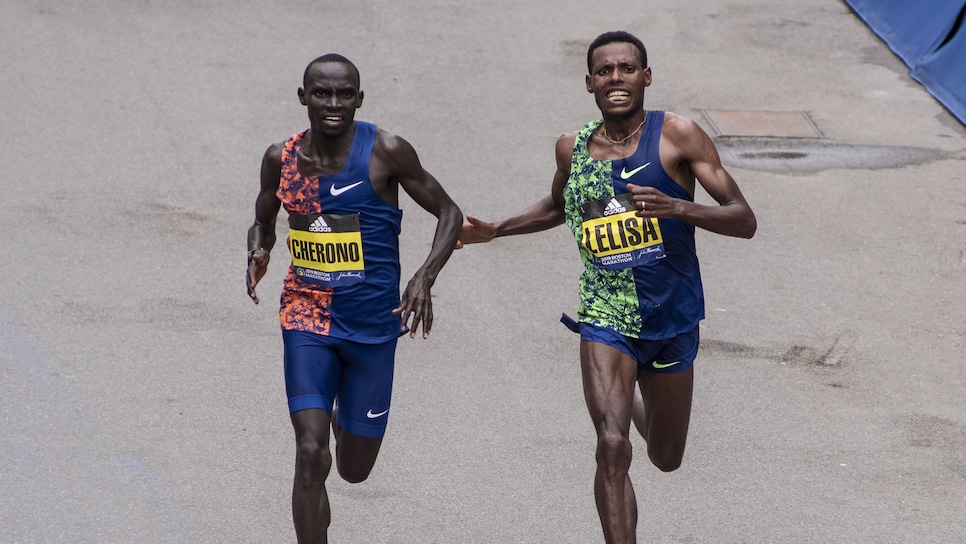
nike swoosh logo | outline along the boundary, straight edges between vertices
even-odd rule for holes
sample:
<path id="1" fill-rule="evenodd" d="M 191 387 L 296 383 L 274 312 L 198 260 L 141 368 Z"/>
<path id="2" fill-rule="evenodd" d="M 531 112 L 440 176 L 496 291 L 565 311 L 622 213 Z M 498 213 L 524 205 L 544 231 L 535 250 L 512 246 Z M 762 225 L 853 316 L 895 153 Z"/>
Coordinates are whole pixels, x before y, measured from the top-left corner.
<path id="1" fill-rule="evenodd" d="M 671 367 L 680 363 L 680 361 L 676 361 L 669 363 L 663 364 L 655 361 L 656 362 L 652 362 L 652 364 L 653 368 L 658 369 L 665 369 Z"/>
<path id="2" fill-rule="evenodd" d="M 371 409 L 366 414 L 368 418 L 373 419 L 380 417 L 388 413 L 389 409 L 386 410 L 382 412 L 374 414 Z"/>
<path id="3" fill-rule="evenodd" d="M 330 194 L 333 196 L 338 196 L 347 191 L 365 182 L 361 180 L 352 184 L 339 188 L 337 188 L 334 183 L 330 188 Z"/>
<path id="4" fill-rule="evenodd" d="M 641 166 L 630 171 L 630 172 L 626 171 L 626 167 L 621 169 L 623 170 L 620 175 L 621 179 L 627 179 L 631 177 L 641 170 L 649 166 L 650 162 L 648 162 Z"/>

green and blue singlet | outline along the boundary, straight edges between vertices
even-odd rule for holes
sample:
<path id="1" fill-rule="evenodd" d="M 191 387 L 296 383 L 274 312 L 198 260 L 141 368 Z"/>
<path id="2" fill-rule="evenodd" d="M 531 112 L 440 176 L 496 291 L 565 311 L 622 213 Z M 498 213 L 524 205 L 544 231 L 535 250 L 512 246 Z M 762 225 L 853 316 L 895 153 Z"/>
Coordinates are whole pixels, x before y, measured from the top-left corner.
<path id="1" fill-rule="evenodd" d="M 578 321 L 598 327 L 607 328 L 629 337 L 650 340 L 666 339 L 693 330 L 704 317 L 704 297 L 694 238 L 694 226 L 680 219 L 660 219 L 637 216 L 626 184 L 654 187 L 671 197 L 693 201 L 693 197 L 664 171 L 659 158 L 659 143 L 664 120 L 664 111 L 649 111 L 636 151 L 630 157 L 613 160 L 594 160 L 588 152 L 587 141 L 603 120 L 593 121 L 582 128 L 577 135 L 572 157 L 571 174 L 564 191 L 566 221 L 574 235 L 585 269 L 579 280 L 580 309 Z"/>

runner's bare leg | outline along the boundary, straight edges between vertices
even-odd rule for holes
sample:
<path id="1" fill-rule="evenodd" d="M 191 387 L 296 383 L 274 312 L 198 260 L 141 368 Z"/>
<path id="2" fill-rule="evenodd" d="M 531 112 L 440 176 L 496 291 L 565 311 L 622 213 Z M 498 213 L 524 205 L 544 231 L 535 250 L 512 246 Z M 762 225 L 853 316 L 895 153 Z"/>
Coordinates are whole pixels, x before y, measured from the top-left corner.
<path id="1" fill-rule="evenodd" d="M 581 366 L 585 398 L 589 412 L 597 433 L 595 492 L 597 506 L 606 544 L 623 544 L 636 542 L 637 506 L 635 493 L 628 473 L 632 457 L 632 448 L 629 438 L 637 365 L 635 361 L 615 348 L 596 342 L 582 341 L 580 345 Z"/>

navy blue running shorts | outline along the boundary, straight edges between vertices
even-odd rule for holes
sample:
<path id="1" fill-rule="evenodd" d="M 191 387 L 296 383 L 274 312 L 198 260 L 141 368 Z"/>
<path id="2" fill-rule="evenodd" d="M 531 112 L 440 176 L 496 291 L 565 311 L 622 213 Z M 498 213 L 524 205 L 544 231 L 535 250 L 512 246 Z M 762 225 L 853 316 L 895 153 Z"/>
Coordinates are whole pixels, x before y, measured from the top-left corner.
<path id="1" fill-rule="evenodd" d="M 337 423 L 347 432 L 369 438 L 379 438 L 384 436 L 388 421 L 394 370 L 394 358 L 397 338 L 378 344 L 365 344 L 303 331 L 282 329 L 284 351 L 284 375 L 290 413 L 311 408 L 323 409 L 331 415 L 336 401 L 338 406 Z"/>
<path id="2" fill-rule="evenodd" d="M 638 376 L 643 371 L 664 374 L 682 373 L 692 366 L 697 355 L 699 343 L 699 326 L 696 326 L 690 331 L 665 340 L 645 340 L 625 336 L 611 329 L 598 327 L 585 323 L 580 323 L 579 327 L 581 340 L 601 343 L 616 348 L 638 362 Z"/>

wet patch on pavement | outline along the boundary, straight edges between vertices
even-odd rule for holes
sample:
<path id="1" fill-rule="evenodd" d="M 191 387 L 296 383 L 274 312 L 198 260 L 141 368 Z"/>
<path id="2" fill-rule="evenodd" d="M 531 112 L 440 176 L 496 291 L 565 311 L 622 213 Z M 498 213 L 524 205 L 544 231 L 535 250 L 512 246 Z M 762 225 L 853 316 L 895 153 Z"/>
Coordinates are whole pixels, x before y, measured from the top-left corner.
<path id="1" fill-rule="evenodd" d="M 216 219 L 210 210 L 195 210 L 158 202 L 147 202 L 136 205 L 125 205 L 120 208 L 119 214 L 125 218 L 132 221 L 138 226 L 156 234 L 178 239 L 193 239 L 202 236 Z"/>
<path id="2" fill-rule="evenodd" d="M 873 146 L 838 144 L 812 139 L 793 140 L 789 139 L 717 137 L 715 143 L 722 161 L 726 166 L 761 171 L 780 173 L 809 173 L 832 169 L 854 169 L 873 170 L 897 168 L 912 165 L 917 165 L 953 157 L 952 153 L 936 149 L 896 146 Z"/>
<path id="3" fill-rule="evenodd" d="M 840 367 L 846 364 L 856 340 L 856 335 L 851 329 L 842 332 L 828 343 L 822 342 L 815 346 L 808 346 L 796 344 L 786 348 L 778 347 L 754 347 L 726 341 L 710 339 L 702 340 L 699 349 L 703 355 L 722 356 L 737 358 L 765 359 L 776 361 L 781 364 L 823 367 Z M 840 388 L 841 384 L 828 384 Z"/>
<path id="4" fill-rule="evenodd" d="M 966 477 L 966 426 L 952 420 L 925 414 L 916 414 L 905 417 L 901 423 L 904 428 L 908 446 L 925 450 L 935 450 L 940 453 L 939 458 L 947 467 L 961 476 Z"/>

